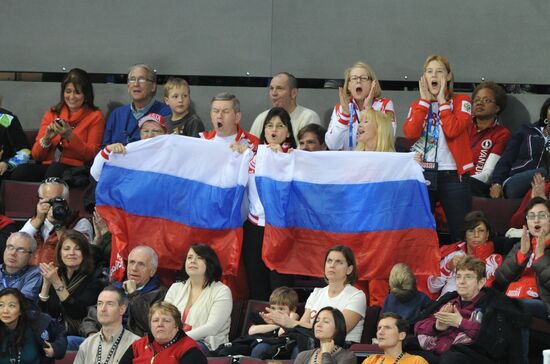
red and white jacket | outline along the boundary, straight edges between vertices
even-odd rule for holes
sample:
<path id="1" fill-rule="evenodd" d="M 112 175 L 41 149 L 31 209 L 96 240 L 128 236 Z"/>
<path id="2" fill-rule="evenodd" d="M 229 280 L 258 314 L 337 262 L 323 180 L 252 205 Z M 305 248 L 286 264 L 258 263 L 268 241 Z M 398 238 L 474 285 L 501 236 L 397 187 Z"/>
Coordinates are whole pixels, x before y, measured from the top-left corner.
<path id="1" fill-rule="evenodd" d="M 469 132 L 472 124 L 471 111 L 471 101 L 468 95 L 454 94 L 450 101 L 440 104 L 433 100 L 434 107 L 439 109 L 440 126 L 443 132 L 440 136 L 440 139 L 444 137 L 450 152 L 456 163 L 457 171 L 460 176 L 468 172 L 472 172 L 474 168 L 472 153 L 470 147 L 470 141 Z M 430 107 L 430 100 L 418 99 L 411 104 L 407 119 L 404 124 L 403 129 L 405 137 L 413 142 L 417 140 L 424 134 L 428 115 Z"/>
<path id="2" fill-rule="evenodd" d="M 255 136 L 247 132 L 238 125 L 237 133 L 235 137 L 235 141 L 239 144 L 247 145 L 253 152 L 256 152 L 257 148 L 259 144 L 259 139 Z M 200 137 L 206 140 L 212 140 L 217 136 L 216 130 L 210 130 L 212 131 L 207 131 L 199 133 Z"/>
<path id="3" fill-rule="evenodd" d="M 511 137 L 511 133 L 508 129 L 501 125 L 496 120 L 490 128 L 478 131 L 474 118 L 470 133 L 470 140 L 474 163 L 474 173 L 473 177 L 484 183 L 488 183 L 496 165 L 502 154 L 507 144 Z"/>
<path id="4" fill-rule="evenodd" d="M 354 150 L 357 144 L 356 138 L 359 121 L 360 113 L 358 110 L 362 110 L 351 97 L 349 101 L 354 103 L 356 112 L 352 124 L 352 137 L 353 147 L 349 148 L 349 134 L 350 114 L 346 114 L 342 112 L 340 104 L 336 104 L 332 114 L 329 126 L 325 136 L 325 143 L 330 150 Z M 381 111 L 387 113 L 394 113 L 394 109 L 393 102 L 388 98 L 374 98 L 371 107 L 376 111 Z M 396 126 L 395 115 L 393 115 L 394 134 L 396 130 Z"/>
<path id="5" fill-rule="evenodd" d="M 440 262 L 440 276 L 428 276 L 427 286 L 430 292 L 435 294 L 439 293 L 441 297 L 448 292 L 456 291 L 456 269 L 450 270 L 447 265 L 457 256 L 467 256 L 467 247 L 466 242 L 458 242 L 450 245 L 443 245 L 440 249 L 442 259 Z M 485 262 L 486 266 L 486 277 L 487 279 L 486 286 L 490 287 L 494 279 L 494 274 L 496 270 L 503 262 L 503 257 L 499 254 L 494 253 L 494 246 L 492 241 L 489 241 L 474 248 L 474 256 Z"/>

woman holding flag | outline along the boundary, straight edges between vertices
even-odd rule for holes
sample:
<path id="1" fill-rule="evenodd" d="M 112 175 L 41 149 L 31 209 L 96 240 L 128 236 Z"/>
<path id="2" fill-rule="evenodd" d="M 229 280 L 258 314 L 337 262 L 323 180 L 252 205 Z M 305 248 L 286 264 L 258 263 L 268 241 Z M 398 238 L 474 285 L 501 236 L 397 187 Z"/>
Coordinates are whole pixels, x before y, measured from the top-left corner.
<path id="1" fill-rule="evenodd" d="M 268 269 L 262 259 L 262 251 L 265 221 L 264 210 L 258 195 L 254 177 L 255 161 L 253 158 L 250 163 L 250 177 L 248 186 L 249 212 L 247 220 L 243 227 L 243 247 L 242 251 L 251 299 L 268 300 L 272 290 L 280 286 L 289 285 L 287 277 Z M 274 151 L 286 153 L 297 147 L 294 137 L 290 116 L 284 108 L 274 107 L 268 113 L 265 120 L 260 138 L 260 144 L 265 144 Z"/>
<path id="2" fill-rule="evenodd" d="M 458 95 L 453 92 L 454 77 L 448 59 L 438 55 L 434 55 L 427 58 L 424 65 L 424 72 L 419 82 L 420 98 L 412 103 L 403 130 L 406 138 L 414 142 L 412 150 L 422 154 L 422 164 L 426 179 L 430 184 L 428 188 L 433 212 L 436 200 L 440 202 L 448 220 L 452 241 L 458 241 L 460 237 L 460 229 L 465 216 L 471 209 L 472 202 L 469 177 L 474 168 L 469 139 L 469 132 L 472 123 L 470 98 L 466 95 Z"/>
<path id="3" fill-rule="evenodd" d="M 369 109 L 373 109 L 377 111 L 381 111 L 389 115 L 392 119 L 394 131 L 396 127 L 393 103 L 390 99 L 381 97 L 382 92 L 377 78 L 370 66 L 362 62 L 358 62 L 346 70 L 344 76 L 344 86 L 339 88 L 339 93 L 340 103 L 335 106 L 325 138 L 326 145 L 331 150 L 354 150 L 357 144 L 357 133 L 361 111 Z"/>

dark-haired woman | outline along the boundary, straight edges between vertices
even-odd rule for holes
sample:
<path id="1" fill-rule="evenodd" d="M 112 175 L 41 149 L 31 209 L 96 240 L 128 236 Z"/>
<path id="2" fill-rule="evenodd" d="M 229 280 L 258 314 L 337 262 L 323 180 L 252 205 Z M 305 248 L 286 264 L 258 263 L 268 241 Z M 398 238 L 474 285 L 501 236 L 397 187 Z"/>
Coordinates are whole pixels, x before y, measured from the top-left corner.
<path id="1" fill-rule="evenodd" d="M 306 301 L 304 314 L 299 321 L 293 319 L 283 313 L 267 309 L 266 317 L 283 328 L 292 328 L 298 326 L 312 328 L 317 313 L 324 307 L 331 306 L 341 311 L 345 319 L 346 333 L 345 341 L 359 343 L 361 339 L 366 309 L 366 295 L 361 291 L 353 286 L 357 281 L 358 276 L 354 254 L 349 247 L 338 245 L 331 248 L 326 254 L 324 266 L 325 281 L 329 284 L 322 288 L 315 288 Z"/>
<path id="2" fill-rule="evenodd" d="M 307 364 L 311 363 L 318 364 L 353 364 L 357 362 L 357 359 L 353 353 L 343 348 L 345 344 L 346 330 L 346 322 L 342 313 L 337 309 L 330 307 L 323 307 L 317 314 L 314 321 L 313 328 L 317 348 L 299 353 L 294 362 L 296 364 Z"/>
<path id="3" fill-rule="evenodd" d="M 181 322 L 184 324 L 183 329 L 187 335 L 197 341 L 205 353 L 215 349 L 220 345 L 229 341 L 230 319 L 232 308 L 232 297 L 230 289 L 220 281 L 222 272 L 221 265 L 215 252 L 210 246 L 203 244 L 193 244 L 187 254 L 185 264 L 181 272 L 183 281 L 174 283 L 169 289 L 165 297 L 165 301 L 174 305 L 182 312 Z"/>
<path id="4" fill-rule="evenodd" d="M 445 294 L 456 290 L 456 266 L 459 260 L 467 255 L 477 257 L 486 264 L 486 286 L 490 287 L 494 279 L 494 274 L 497 268 L 502 264 L 503 258 L 500 254 L 494 253 L 494 243 L 489 239 L 491 235 L 491 228 L 487 219 L 482 211 L 473 211 L 465 216 L 462 240 L 456 243 L 448 245 L 443 245 L 440 249 L 442 258 L 440 264 L 440 275 L 428 277 L 427 285 L 431 293 L 441 296 Z"/>
<path id="5" fill-rule="evenodd" d="M 530 125 L 523 125 L 510 139 L 502 156 L 495 167 L 491 180 L 490 194 L 492 198 L 523 198 L 531 186 L 531 182 L 535 173 L 540 172 L 544 177 L 548 177 L 548 167 L 550 164 L 550 154 L 548 147 L 550 140 L 550 130 L 548 126 L 548 121 L 550 118 L 550 98 L 547 98 L 541 107 L 539 120 L 535 123 Z"/>
<path id="6" fill-rule="evenodd" d="M 25 305 L 25 299 L 18 289 L 6 288 L 0 292 L 0 364 L 54 363 L 54 359 L 62 359 L 66 353 L 67 342 L 64 329 L 56 320 L 47 315 L 34 310 L 29 310 Z"/>
<path id="7" fill-rule="evenodd" d="M 276 288 L 282 286 L 292 286 L 289 277 L 268 269 L 262 259 L 262 251 L 265 222 L 265 213 L 257 191 L 255 180 L 255 160 L 252 159 L 250 168 L 251 172 L 248 185 L 249 213 L 243 228 L 243 256 L 251 299 L 255 299 L 267 301 L 272 291 Z M 275 152 L 287 153 L 297 146 L 294 136 L 290 116 L 286 110 L 280 107 L 270 109 L 265 119 L 260 137 L 260 144 L 266 145 Z"/>
<path id="8" fill-rule="evenodd" d="M 42 164 L 25 164 L 18 167 L 12 175 L 12 179 L 38 182 L 48 177 L 61 177 L 64 171 L 73 167 L 80 167 L 92 161 L 99 150 L 103 136 L 105 121 L 101 112 L 94 104 L 94 95 L 91 79 L 86 71 L 76 68 L 70 71 L 62 81 L 60 101 L 46 112 L 42 120 L 39 131 L 32 149 L 32 158 Z"/>
<path id="9" fill-rule="evenodd" d="M 96 304 L 98 296 L 105 284 L 100 277 L 100 270 L 95 270 L 91 249 L 87 239 L 82 233 L 74 230 L 67 230 L 60 239 L 55 249 L 54 262 L 46 263 L 40 263 L 40 270 L 43 277 L 43 283 L 39 298 L 39 305 L 43 312 L 47 313 L 64 324 L 69 340 L 69 350 L 77 350 L 82 338 L 72 338 L 79 335 L 79 327 L 82 320 L 87 314 L 88 307 Z"/>

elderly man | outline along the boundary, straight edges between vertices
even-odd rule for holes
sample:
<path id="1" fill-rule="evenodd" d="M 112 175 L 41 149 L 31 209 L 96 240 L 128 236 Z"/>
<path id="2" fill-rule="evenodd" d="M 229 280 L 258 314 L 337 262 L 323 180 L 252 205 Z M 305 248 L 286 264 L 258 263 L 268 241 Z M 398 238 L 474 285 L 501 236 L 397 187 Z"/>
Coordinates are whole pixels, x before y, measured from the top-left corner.
<path id="1" fill-rule="evenodd" d="M 32 260 L 31 265 L 37 265 L 40 263 L 48 263 L 53 261 L 54 250 L 60 236 L 68 229 L 73 229 L 82 233 L 87 237 L 89 242 L 92 242 L 93 230 L 92 225 L 87 219 L 83 218 L 79 219 L 78 211 L 70 211 L 68 203 L 69 201 L 69 187 L 61 178 L 55 177 L 50 177 L 43 181 L 38 189 L 38 201 L 35 215 L 27 221 L 20 231 L 28 234 L 34 237 L 37 242 L 37 248 Z"/>
<path id="2" fill-rule="evenodd" d="M 271 101 L 272 107 L 282 107 L 290 114 L 292 126 L 294 133 L 294 138 L 298 141 L 298 131 L 308 124 L 321 124 L 319 116 L 315 111 L 306 108 L 297 104 L 298 88 L 298 84 L 296 78 L 291 74 L 287 72 L 282 72 L 273 76 L 270 85 L 269 95 Z M 263 125 L 266 117 L 269 110 L 265 110 L 256 117 L 250 130 L 251 133 L 257 137 L 261 135 Z"/>
<path id="3" fill-rule="evenodd" d="M 199 133 L 200 137 L 207 140 L 212 140 L 225 142 L 234 145 L 234 144 L 243 145 L 255 151 L 259 143 L 259 139 L 255 136 L 242 129 L 239 124 L 242 116 L 240 109 L 240 103 L 236 96 L 225 92 L 213 97 L 211 103 L 211 121 L 215 130 Z"/>
<path id="4" fill-rule="evenodd" d="M 110 363 L 118 363 L 130 345 L 140 337 L 125 329 L 122 324 L 123 317 L 128 305 L 128 299 L 122 289 L 111 286 L 107 287 L 99 294 L 97 302 L 97 318 L 101 326 L 101 330 L 87 338 L 80 346 L 76 357 L 74 363 L 81 364 Z"/>
<path id="5" fill-rule="evenodd" d="M 127 280 L 121 284 L 117 284 L 124 290 L 128 297 L 129 302 L 128 306 L 126 326 L 130 331 L 137 335 L 142 336 L 148 331 L 149 324 L 147 319 L 147 315 L 149 308 L 153 303 L 163 300 L 167 290 L 161 283 L 156 273 L 158 265 L 158 257 L 156 252 L 149 246 L 141 245 L 134 248 L 130 253 L 128 257 L 127 272 Z M 96 310 L 90 308 L 88 316 L 84 320 L 80 327 L 81 334 L 86 337 L 99 330 L 99 325 Z"/>
<path id="6" fill-rule="evenodd" d="M 413 355 L 403 352 L 403 345 L 409 326 L 408 322 L 395 313 L 388 312 L 381 314 L 378 324 L 376 335 L 379 347 L 384 350 L 384 354 L 371 355 L 363 361 L 363 364 L 396 363 L 399 362 L 413 364 L 427 364 L 426 360 L 419 356 Z"/>
<path id="7" fill-rule="evenodd" d="M 4 264 L 0 265 L 0 289 L 11 288 L 16 288 L 27 298 L 33 302 L 37 302 L 39 293 L 42 283 L 42 278 L 38 267 L 30 266 L 29 264 L 36 249 L 36 241 L 32 236 L 24 232 L 13 232 L 8 239 L 4 252 Z"/>
<path id="8" fill-rule="evenodd" d="M 144 64 L 138 64 L 133 66 L 129 69 L 127 85 L 129 94 L 132 100 L 130 104 L 119 107 L 112 111 L 108 119 L 103 140 L 102 147 L 115 143 L 121 143 L 125 145 L 130 142 L 140 140 L 138 120 L 147 114 L 152 113 L 159 114 L 163 116 L 167 116 L 171 114 L 170 108 L 165 104 L 155 100 L 154 97 L 157 89 L 156 76 L 155 72 L 148 66 Z"/>

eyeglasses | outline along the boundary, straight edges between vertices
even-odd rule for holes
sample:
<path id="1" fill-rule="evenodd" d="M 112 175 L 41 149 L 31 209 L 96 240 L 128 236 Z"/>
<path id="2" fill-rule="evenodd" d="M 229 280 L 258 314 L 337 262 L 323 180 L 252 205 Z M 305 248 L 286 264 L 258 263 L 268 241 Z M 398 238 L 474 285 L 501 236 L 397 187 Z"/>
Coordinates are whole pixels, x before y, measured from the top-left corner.
<path id="1" fill-rule="evenodd" d="M 127 84 L 136 84 L 143 85 L 147 82 L 153 82 L 153 80 L 143 77 L 135 78 L 137 77 L 132 77 L 128 79 Z"/>
<path id="2" fill-rule="evenodd" d="M 457 274 L 456 276 L 456 280 L 458 281 L 463 279 L 469 281 L 477 279 L 477 276 L 473 274 L 464 274 L 466 275 Z"/>
<path id="3" fill-rule="evenodd" d="M 277 124 L 267 123 L 264 128 L 265 129 L 273 129 L 273 128 L 278 131 L 287 128 L 287 126 L 283 124 Z"/>
<path id="4" fill-rule="evenodd" d="M 527 214 L 526 217 L 527 220 L 535 220 L 537 219 L 542 220 L 546 219 L 550 216 L 548 212 L 540 211 L 538 214 L 532 213 Z"/>
<path id="5" fill-rule="evenodd" d="M 14 251 L 19 254 L 23 254 L 28 253 L 28 254 L 32 253 L 32 251 L 24 249 L 25 248 L 19 247 L 15 247 L 15 246 L 11 244 L 7 244 L 6 246 L 6 250 L 10 252 Z"/>
<path id="6" fill-rule="evenodd" d="M 473 101 L 474 104 L 480 103 L 484 104 L 495 103 L 495 100 L 494 100 L 487 98 L 475 98 Z"/>
<path id="7" fill-rule="evenodd" d="M 350 79 L 350 81 L 355 82 L 365 82 L 370 80 L 371 78 L 368 76 L 351 76 Z"/>
<path id="8" fill-rule="evenodd" d="M 44 179 L 42 182 L 42 184 L 61 184 L 67 187 L 68 187 L 68 185 L 64 179 L 60 177 L 51 177 Z"/>

